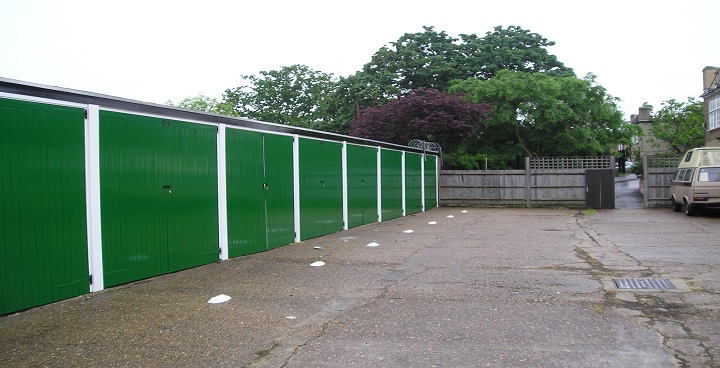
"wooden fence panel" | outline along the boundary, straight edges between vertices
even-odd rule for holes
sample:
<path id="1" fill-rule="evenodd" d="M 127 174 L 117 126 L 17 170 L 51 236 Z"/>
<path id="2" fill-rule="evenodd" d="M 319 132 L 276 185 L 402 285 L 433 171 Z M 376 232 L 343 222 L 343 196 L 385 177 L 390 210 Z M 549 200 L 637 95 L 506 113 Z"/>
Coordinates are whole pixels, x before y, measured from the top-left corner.
<path id="1" fill-rule="evenodd" d="M 644 174 L 643 181 L 643 186 L 644 204 L 645 208 L 661 208 L 670 207 L 670 189 L 671 179 L 683 155 L 674 157 L 661 157 L 643 156 L 643 162 Z"/>
<path id="2" fill-rule="evenodd" d="M 584 205 L 586 196 L 585 169 L 547 169 L 543 170 L 530 170 L 531 184 L 530 205 L 534 207 L 565 206 L 575 207 Z"/>
<path id="3" fill-rule="evenodd" d="M 525 170 L 499 170 L 495 171 L 473 170 L 455 170 L 449 171 L 441 171 L 440 182 L 440 198 L 442 206 L 494 206 L 499 205 L 524 206 L 526 186 Z"/>
<path id="4" fill-rule="evenodd" d="M 441 172 L 440 181 L 440 202 L 442 206 L 503 206 L 526 207 L 554 207 L 558 206 L 575 207 L 584 207 L 587 193 L 585 173 L 586 169 L 613 169 L 615 164 L 614 157 L 543 157 L 525 158 L 525 170 L 446 170 Z"/>
<path id="5" fill-rule="evenodd" d="M 579 207 L 584 206 L 586 194 L 584 169 L 545 169 L 539 170 L 526 170 L 468 171 L 450 170 L 442 171 L 440 179 L 440 200 L 442 206 L 500 206 L 523 207 L 543 207 L 562 206 Z"/>

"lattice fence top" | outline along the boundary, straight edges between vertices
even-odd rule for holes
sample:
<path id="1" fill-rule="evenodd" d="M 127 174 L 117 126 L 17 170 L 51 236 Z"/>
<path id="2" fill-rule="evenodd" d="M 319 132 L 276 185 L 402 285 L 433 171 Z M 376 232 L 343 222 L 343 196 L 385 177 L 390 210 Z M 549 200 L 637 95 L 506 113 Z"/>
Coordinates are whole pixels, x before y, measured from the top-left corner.
<path id="1" fill-rule="evenodd" d="M 530 168 L 533 169 L 604 169 L 613 168 L 611 156 L 606 156 L 602 157 L 530 157 Z"/>
<path id="2" fill-rule="evenodd" d="M 676 168 L 684 156 L 680 155 L 678 156 L 647 156 L 648 167 L 655 168 Z"/>

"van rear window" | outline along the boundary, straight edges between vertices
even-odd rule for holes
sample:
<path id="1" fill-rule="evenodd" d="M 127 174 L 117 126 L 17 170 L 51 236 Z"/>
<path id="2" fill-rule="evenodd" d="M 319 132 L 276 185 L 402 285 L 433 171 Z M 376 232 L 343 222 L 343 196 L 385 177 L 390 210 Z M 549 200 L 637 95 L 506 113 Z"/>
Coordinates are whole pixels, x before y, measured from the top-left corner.
<path id="1" fill-rule="evenodd" d="M 720 182 L 720 168 L 700 168 L 699 174 L 698 177 L 698 181 L 705 182 Z"/>

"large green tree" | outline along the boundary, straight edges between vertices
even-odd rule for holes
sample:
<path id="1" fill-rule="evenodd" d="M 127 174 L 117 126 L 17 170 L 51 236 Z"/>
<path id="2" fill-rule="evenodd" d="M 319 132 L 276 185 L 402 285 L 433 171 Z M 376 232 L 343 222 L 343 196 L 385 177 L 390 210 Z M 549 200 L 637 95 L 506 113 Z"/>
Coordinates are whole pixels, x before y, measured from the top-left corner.
<path id="1" fill-rule="evenodd" d="M 670 147 L 675 153 L 681 154 L 694 147 L 700 147 L 704 145 L 704 115 L 702 102 L 689 96 L 685 103 L 672 99 L 663 102 L 660 110 L 652 114 L 653 126 L 649 129 L 652 136 L 648 140 L 655 145 L 658 146 L 663 143 Z"/>
<path id="2" fill-rule="evenodd" d="M 333 108 L 329 104 L 328 98 L 333 95 L 336 86 L 336 82 L 331 74 L 316 71 L 304 65 L 293 65 L 282 67 L 278 70 L 262 71 L 257 75 L 248 75 L 242 76 L 249 84 L 226 90 L 218 109 L 227 115 L 242 116 L 268 122 L 311 128 L 320 126 L 332 119 Z"/>
<path id="3" fill-rule="evenodd" d="M 372 57 L 371 61 L 363 67 L 364 74 L 374 80 L 375 84 L 385 86 L 385 92 L 391 95 L 405 93 L 418 88 L 429 88 L 446 91 L 451 81 L 455 79 L 464 79 L 470 76 L 461 66 L 464 58 L 457 43 L 458 39 L 451 37 L 445 32 L 436 32 L 433 27 L 423 27 L 424 31 L 416 33 L 406 33 L 394 42 L 380 48 Z"/>
<path id="4" fill-rule="evenodd" d="M 550 41 L 538 34 L 517 26 L 510 26 L 506 28 L 498 26 L 492 31 L 486 33 L 484 37 L 479 37 L 474 34 L 466 35 L 461 33 L 460 37 L 462 42 L 457 46 L 467 62 L 461 65 L 468 69 L 465 74 L 482 79 L 489 79 L 502 70 L 508 70 L 535 73 L 539 72 L 555 76 L 575 76 L 573 70 L 567 67 L 552 54 L 548 53 L 548 48 L 555 45 L 555 41 Z"/>
<path id="5" fill-rule="evenodd" d="M 536 33 L 514 26 L 504 27 L 498 26 L 481 38 L 474 34 L 461 34 L 459 38 L 450 37 L 445 31 L 438 32 L 432 27 L 425 26 L 422 32 L 405 34 L 394 42 L 380 48 L 363 68 L 363 73 L 373 79 L 376 85 L 383 85 L 387 87 L 383 91 L 392 95 L 406 92 L 418 88 L 431 88 L 447 92 L 452 80 L 474 78 L 489 79 L 501 70 L 508 70 L 528 72 L 542 72 L 554 75 L 574 76 L 572 69 L 566 67 L 553 55 L 548 52 L 547 48 L 555 44 Z"/>
<path id="6" fill-rule="evenodd" d="M 530 156 L 597 155 L 609 153 L 611 148 L 622 142 L 629 142 L 634 131 L 622 120 L 622 113 L 617 109 L 616 99 L 608 95 L 603 87 L 597 84 L 594 75 L 589 75 L 582 79 L 572 76 L 555 76 L 544 73 L 531 73 L 507 70 L 502 70 L 488 80 L 473 78 L 458 82 L 450 90 L 455 93 L 463 91 L 471 102 L 486 102 L 493 106 L 488 116 L 488 134 L 478 135 L 472 151 L 497 150 L 504 147 L 503 151 Z"/>
<path id="7" fill-rule="evenodd" d="M 418 88 L 430 88 L 447 92 L 453 80 L 472 78 L 489 79 L 499 71 L 507 69 L 518 71 L 547 73 L 553 75 L 575 76 L 572 69 L 566 67 L 553 55 L 548 52 L 547 48 L 555 44 L 541 36 L 516 26 L 503 27 L 499 26 L 481 38 L 474 34 L 462 34 L 459 38 L 451 37 L 445 31 L 438 32 L 432 27 L 424 27 L 422 32 L 406 33 L 395 41 L 379 49 L 361 71 L 339 80 L 337 94 L 333 97 L 337 114 L 334 118 L 335 125 L 342 126 L 352 119 L 360 109 L 381 105 L 390 99 L 405 95 Z"/>

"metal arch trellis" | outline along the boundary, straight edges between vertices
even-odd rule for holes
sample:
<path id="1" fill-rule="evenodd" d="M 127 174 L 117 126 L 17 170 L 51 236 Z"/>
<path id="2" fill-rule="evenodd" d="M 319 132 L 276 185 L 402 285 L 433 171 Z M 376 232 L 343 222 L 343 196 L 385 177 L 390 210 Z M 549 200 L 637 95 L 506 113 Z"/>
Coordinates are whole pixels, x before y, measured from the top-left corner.
<path id="1" fill-rule="evenodd" d="M 441 152 L 441 148 L 440 144 L 433 142 L 429 142 L 421 140 L 416 139 L 409 141 L 408 146 L 410 147 L 423 149 L 423 151 L 437 152 Z"/>

